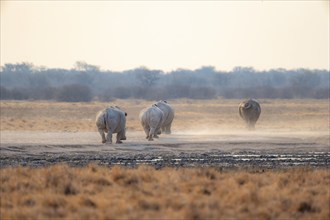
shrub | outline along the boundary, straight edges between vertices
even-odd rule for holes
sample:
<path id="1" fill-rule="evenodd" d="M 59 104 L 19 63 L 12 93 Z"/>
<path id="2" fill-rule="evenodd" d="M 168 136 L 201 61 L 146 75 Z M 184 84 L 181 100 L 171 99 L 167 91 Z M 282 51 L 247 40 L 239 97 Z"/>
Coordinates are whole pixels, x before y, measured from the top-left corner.
<path id="1" fill-rule="evenodd" d="M 70 85 L 66 85 L 60 88 L 57 93 L 56 98 L 57 101 L 70 102 L 88 102 L 92 100 L 92 92 L 90 88 L 88 86 L 79 84 L 72 84 Z"/>

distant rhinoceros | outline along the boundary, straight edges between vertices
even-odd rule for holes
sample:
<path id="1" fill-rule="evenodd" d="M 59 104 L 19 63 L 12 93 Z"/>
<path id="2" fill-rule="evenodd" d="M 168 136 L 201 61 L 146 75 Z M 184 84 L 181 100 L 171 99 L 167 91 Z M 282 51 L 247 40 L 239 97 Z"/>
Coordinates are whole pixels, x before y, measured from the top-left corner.
<path id="1" fill-rule="evenodd" d="M 150 107 L 148 107 L 142 110 L 141 111 L 139 115 L 139 116 L 141 123 L 146 135 L 146 138 L 150 141 L 154 140 L 153 139 L 153 137 L 158 138 L 157 134 L 161 133 L 160 132 L 160 128 L 163 122 L 164 116 L 164 115 L 161 109 L 156 106 L 155 104 Z"/>
<path id="2" fill-rule="evenodd" d="M 255 125 L 261 113 L 261 109 L 260 105 L 257 101 L 253 99 L 249 99 L 244 101 L 239 104 L 239 114 L 241 118 L 245 121 L 248 128 L 249 129 L 254 129 L 255 127 Z"/>
<path id="3" fill-rule="evenodd" d="M 156 106 L 162 110 L 164 115 L 163 123 L 162 123 L 161 127 L 161 131 L 165 133 L 166 134 L 171 134 L 171 127 L 174 117 L 174 109 L 169 105 L 167 101 L 163 100 L 161 100 L 156 103 Z"/>
<path id="4" fill-rule="evenodd" d="M 98 113 L 96 119 L 96 125 L 100 134 L 102 138 L 102 143 L 112 143 L 112 135 L 113 133 L 117 133 L 116 143 L 122 143 L 121 139 L 122 140 L 126 140 L 126 119 L 127 113 L 122 110 L 117 106 L 111 106 L 99 112 Z M 107 133 L 107 135 L 105 138 L 105 133 Z"/>

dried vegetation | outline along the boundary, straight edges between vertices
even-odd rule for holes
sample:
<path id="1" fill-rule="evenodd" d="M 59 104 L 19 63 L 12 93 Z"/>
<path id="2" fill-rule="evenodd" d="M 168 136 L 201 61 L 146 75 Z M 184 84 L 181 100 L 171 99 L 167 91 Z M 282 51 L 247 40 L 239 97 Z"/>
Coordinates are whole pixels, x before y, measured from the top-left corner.
<path id="1" fill-rule="evenodd" d="M 130 100 L 116 100 L 112 102 L 67 103 L 43 101 L 1 101 L 0 124 L 0 130 L 61 131 L 66 132 L 89 131 L 96 131 L 95 121 L 96 113 L 106 107 L 112 105 L 117 105 L 123 108 L 128 114 L 127 123 L 127 127 L 129 131 L 143 131 L 138 118 L 139 112 L 145 107 L 151 105 L 153 101 L 132 99 Z M 260 118 L 256 126 L 258 130 L 267 131 L 285 132 L 298 131 L 329 131 L 329 104 L 328 100 L 302 100 L 292 99 L 288 100 L 272 99 L 260 100 L 262 111 Z M 243 100 L 227 99 L 203 100 L 178 99 L 168 101 L 174 107 L 176 114 L 173 126 L 173 131 L 202 130 L 218 130 L 223 131 L 237 129 L 245 129 L 245 125 L 239 116 L 238 111 L 238 105 Z"/>
<path id="2" fill-rule="evenodd" d="M 39 168 L 18 167 L 0 169 L 0 219 L 200 219 L 315 219 L 326 220 L 330 219 L 330 174 L 328 169 L 310 169 L 268 170 L 264 172 L 250 171 L 220 171 L 210 168 L 165 168 L 158 171 L 151 167 L 143 166 L 133 169 L 118 167 L 109 168 L 91 164 L 86 167 L 78 168 L 61 165 Z M 128 113 L 127 130 L 142 131 L 138 118 L 139 110 L 153 102 L 141 100 L 117 100 L 112 103 L 97 102 L 83 103 L 33 102 L 1 101 L 0 123 L 2 131 L 15 131 L 19 130 L 72 132 L 79 131 L 97 131 L 94 122 L 96 112 L 109 105 L 119 105 Z M 329 131 L 329 100 L 261 100 L 262 113 L 257 125 L 257 130 L 289 132 L 293 131 L 324 132 Z M 176 117 L 173 126 L 174 131 L 186 131 L 187 129 L 210 130 L 244 129 L 244 122 L 238 117 L 237 107 L 240 100 L 205 100 L 201 101 L 182 99 L 178 100 L 170 100 L 176 111 Z M 327 135 L 325 142 L 329 141 Z"/>
<path id="3" fill-rule="evenodd" d="M 1 210 L 1 219 L 225 219 L 231 218 L 238 219 L 330 219 L 329 205 L 330 201 L 330 174 L 328 170 L 314 170 L 306 168 L 277 171 L 220 171 L 213 168 L 183 168 L 179 169 L 167 168 L 159 170 L 146 166 L 141 166 L 136 169 L 117 167 L 109 168 L 91 164 L 83 168 L 76 168 L 65 165 L 58 165 L 41 168 L 29 168 L 25 167 L 1 169 Z"/>

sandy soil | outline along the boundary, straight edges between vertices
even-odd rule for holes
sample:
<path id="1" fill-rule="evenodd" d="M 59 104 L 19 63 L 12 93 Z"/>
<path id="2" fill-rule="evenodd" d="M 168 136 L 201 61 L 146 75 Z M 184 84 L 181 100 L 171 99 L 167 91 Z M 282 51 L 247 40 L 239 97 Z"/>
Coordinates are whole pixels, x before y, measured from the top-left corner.
<path id="1" fill-rule="evenodd" d="M 164 135 L 152 142 L 147 141 L 138 119 L 139 110 L 153 102 L 141 100 L 117 100 L 113 103 L 66 103 L 30 101 L 26 102 L 0 102 L 0 178 L 1 185 L 0 219 L 158 219 L 162 218 L 177 219 L 325 219 L 329 216 L 329 172 L 330 165 L 329 128 L 329 100 L 261 100 L 262 112 L 255 131 L 247 131 L 243 121 L 238 117 L 237 107 L 240 100 L 170 100 L 176 111 L 172 135 Z M 128 113 L 127 122 L 127 140 L 122 144 L 102 144 L 95 125 L 95 113 L 108 105 L 119 105 Z M 144 163 L 152 166 L 137 166 Z M 126 167 L 137 167 L 137 169 L 126 169 Z"/>
<path id="2" fill-rule="evenodd" d="M 179 132 L 169 135 L 164 135 L 152 142 L 145 140 L 143 132 L 127 132 L 128 140 L 121 144 L 101 144 L 99 134 L 95 132 L 38 132 L 34 131 L 22 132 L 2 131 L 1 136 L 1 148 L 0 163 L 1 167 L 22 165 L 37 166 L 49 165 L 64 162 L 77 166 L 82 166 L 92 162 L 108 166 L 119 164 L 129 166 L 135 166 L 139 164 L 151 164 L 158 168 L 166 166 L 205 166 L 228 167 L 248 167 L 281 168 L 299 166 L 330 167 L 330 152 L 327 133 L 313 132 L 280 133 L 254 131 L 250 132 L 236 131 L 222 133 L 204 134 L 200 132 Z"/>
<path id="3" fill-rule="evenodd" d="M 330 167 L 329 150 L 329 100 L 260 100 L 262 112 L 255 131 L 246 131 L 244 123 L 238 114 L 238 105 L 241 100 L 199 100 L 179 99 L 168 101 L 175 108 L 175 117 L 172 128 L 173 135 L 161 135 L 160 139 L 150 142 L 146 140 L 138 118 L 139 111 L 154 102 L 143 100 L 117 100 L 112 103 L 93 102 L 89 103 L 66 103 L 39 101 L 1 101 L 0 122 L 0 140 L 1 146 L 0 167 L 23 165 L 34 166 L 41 166 L 63 162 L 79 166 L 92 162 L 107 165 L 121 164 L 128 166 L 135 166 L 139 164 L 152 164 L 157 167 L 170 166 L 206 166 L 229 167 L 244 167 L 259 166 L 272 168 L 310 165 L 315 166 Z M 120 145 L 116 144 L 106 145 L 100 143 L 101 139 L 96 129 L 95 122 L 96 112 L 110 105 L 117 105 L 121 107 L 128 113 L 127 120 L 127 141 Z"/>

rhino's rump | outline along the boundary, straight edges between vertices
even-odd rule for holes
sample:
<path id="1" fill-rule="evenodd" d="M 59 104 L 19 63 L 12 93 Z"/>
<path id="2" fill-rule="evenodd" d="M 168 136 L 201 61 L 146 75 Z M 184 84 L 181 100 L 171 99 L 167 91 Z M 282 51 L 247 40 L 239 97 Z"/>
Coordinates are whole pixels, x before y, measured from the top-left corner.
<path id="1" fill-rule="evenodd" d="M 165 126 L 170 125 L 172 122 L 174 118 L 174 109 L 173 111 L 172 107 L 165 103 L 159 102 L 158 101 L 157 106 L 163 113 L 164 114 L 163 123 L 162 125 Z"/>
<path id="2" fill-rule="evenodd" d="M 249 101 L 242 102 L 239 106 L 239 113 L 242 118 L 247 121 L 254 122 L 256 122 L 260 116 L 261 110 L 260 106 L 258 102 L 253 100 L 247 100 Z"/>
<path id="3" fill-rule="evenodd" d="M 116 133 L 120 132 L 124 129 L 125 129 L 126 120 L 125 116 L 123 112 L 117 109 L 113 108 L 107 108 L 98 114 L 96 122 L 98 128 L 104 129 L 105 132 L 108 132 L 108 130 L 112 131 L 112 133 Z"/>
<path id="4" fill-rule="evenodd" d="M 161 126 L 163 118 L 163 112 L 159 109 L 156 107 L 150 107 L 141 111 L 140 116 L 141 123 L 143 127 L 147 127 L 152 128 L 150 127 L 157 129 Z"/>

